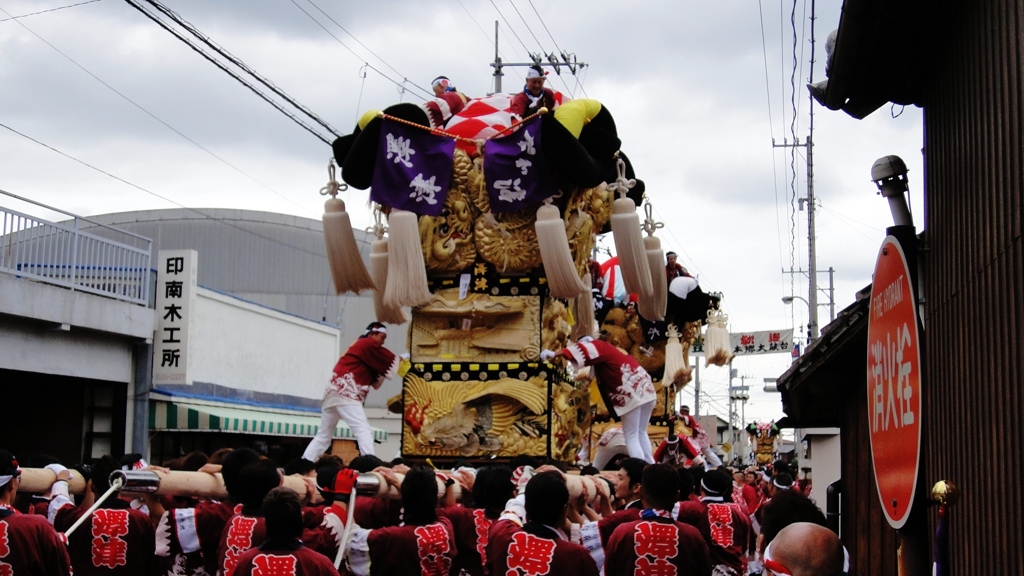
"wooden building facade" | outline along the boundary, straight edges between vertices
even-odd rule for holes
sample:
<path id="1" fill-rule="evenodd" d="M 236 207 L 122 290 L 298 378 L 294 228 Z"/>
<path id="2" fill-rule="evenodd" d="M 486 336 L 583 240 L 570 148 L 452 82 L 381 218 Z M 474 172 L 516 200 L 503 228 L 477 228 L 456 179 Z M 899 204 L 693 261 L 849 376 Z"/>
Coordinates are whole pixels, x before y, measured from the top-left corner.
<path id="1" fill-rule="evenodd" d="M 819 100 L 827 107 L 861 119 L 888 102 L 924 108 L 925 222 L 916 222 L 921 239 L 918 276 L 923 328 L 921 497 L 939 480 L 950 480 L 960 488 L 962 496 L 950 515 L 950 574 L 1024 574 L 1024 473 L 1024 298 L 1024 247 L 1021 239 L 1024 192 L 1024 1 L 845 0 L 827 85 Z M 852 555 L 852 574 L 897 574 L 897 536 L 882 516 L 873 483 L 867 437 L 866 352 L 866 303 L 857 302 L 846 310 L 779 381 L 787 413 L 796 425 L 838 425 L 843 429 L 842 536 Z M 927 546 L 935 529 L 935 512 L 919 500 L 920 525 L 912 529 Z M 920 566 L 904 573 L 928 575 Z"/>

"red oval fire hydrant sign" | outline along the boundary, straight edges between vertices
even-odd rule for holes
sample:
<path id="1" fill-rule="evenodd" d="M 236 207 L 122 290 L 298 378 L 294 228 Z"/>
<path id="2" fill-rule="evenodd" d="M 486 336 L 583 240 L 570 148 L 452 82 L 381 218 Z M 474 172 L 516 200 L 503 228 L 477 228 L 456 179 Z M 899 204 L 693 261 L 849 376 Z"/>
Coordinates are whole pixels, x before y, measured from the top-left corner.
<path id="1" fill-rule="evenodd" d="M 894 237 L 888 236 L 883 243 L 876 262 L 871 293 L 868 335 L 867 376 L 868 414 L 873 470 L 882 508 L 890 525 L 898 529 L 906 523 L 915 494 L 920 458 L 921 416 L 921 387 L 919 334 L 911 274 L 902 248 Z"/>

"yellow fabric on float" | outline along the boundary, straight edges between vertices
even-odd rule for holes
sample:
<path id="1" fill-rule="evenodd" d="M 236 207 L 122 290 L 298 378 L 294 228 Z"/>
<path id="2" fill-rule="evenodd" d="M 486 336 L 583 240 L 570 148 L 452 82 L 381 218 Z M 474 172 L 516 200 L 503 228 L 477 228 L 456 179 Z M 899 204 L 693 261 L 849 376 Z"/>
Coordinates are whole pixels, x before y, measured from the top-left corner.
<path id="1" fill-rule="evenodd" d="M 583 127 L 588 123 L 602 110 L 602 106 L 599 101 L 592 99 L 579 99 L 563 103 L 554 112 L 555 118 L 578 139 Z"/>

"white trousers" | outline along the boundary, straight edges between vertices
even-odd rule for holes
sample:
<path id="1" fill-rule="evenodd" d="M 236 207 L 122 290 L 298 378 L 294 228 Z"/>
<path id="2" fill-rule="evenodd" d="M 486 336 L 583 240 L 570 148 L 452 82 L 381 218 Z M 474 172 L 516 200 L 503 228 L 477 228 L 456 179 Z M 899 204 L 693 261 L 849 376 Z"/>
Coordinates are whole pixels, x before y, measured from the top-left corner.
<path id="1" fill-rule="evenodd" d="M 374 455 L 372 431 L 362 406 L 358 404 L 348 404 L 322 408 L 321 421 L 318 431 L 306 449 L 302 457 L 309 461 L 315 462 L 330 446 L 333 433 L 339 420 L 343 420 L 351 430 L 357 441 L 359 451 L 361 455 Z"/>
<path id="2" fill-rule="evenodd" d="M 655 463 L 651 447 L 651 443 L 647 429 L 656 400 L 652 400 L 647 403 L 643 404 L 627 413 L 621 415 L 621 421 L 624 438 L 627 450 L 630 457 L 641 459 L 649 463 Z"/>

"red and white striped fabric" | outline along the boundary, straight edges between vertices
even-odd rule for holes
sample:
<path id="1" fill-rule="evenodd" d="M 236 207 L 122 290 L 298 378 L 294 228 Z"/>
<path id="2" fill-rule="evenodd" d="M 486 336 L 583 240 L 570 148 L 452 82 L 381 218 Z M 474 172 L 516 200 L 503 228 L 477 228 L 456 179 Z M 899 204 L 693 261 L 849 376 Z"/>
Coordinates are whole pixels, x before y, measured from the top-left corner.
<path id="1" fill-rule="evenodd" d="M 495 94 L 486 97 L 469 100 L 465 107 L 452 117 L 445 128 L 446 132 L 465 138 L 473 140 L 484 140 L 493 136 L 512 125 L 512 116 L 510 109 L 513 94 Z M 460 140 L 456 145 L 474 157 L 478 155 L 478 151 L 475 146 Z M 555 108 L 571 99 L 556 90 L 555 95 Z"/>

